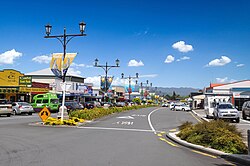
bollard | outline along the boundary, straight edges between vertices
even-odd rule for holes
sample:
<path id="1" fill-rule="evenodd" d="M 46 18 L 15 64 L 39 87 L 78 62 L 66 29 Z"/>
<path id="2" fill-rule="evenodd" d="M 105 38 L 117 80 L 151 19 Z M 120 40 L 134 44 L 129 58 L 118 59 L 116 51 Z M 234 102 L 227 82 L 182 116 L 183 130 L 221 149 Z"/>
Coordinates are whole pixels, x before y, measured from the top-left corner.
<path id="1" fill-rule="evenodd" d="M 247 130 L 247 134 L 248 142 L 248 155 L 250 155 L 250 130 Z"/>

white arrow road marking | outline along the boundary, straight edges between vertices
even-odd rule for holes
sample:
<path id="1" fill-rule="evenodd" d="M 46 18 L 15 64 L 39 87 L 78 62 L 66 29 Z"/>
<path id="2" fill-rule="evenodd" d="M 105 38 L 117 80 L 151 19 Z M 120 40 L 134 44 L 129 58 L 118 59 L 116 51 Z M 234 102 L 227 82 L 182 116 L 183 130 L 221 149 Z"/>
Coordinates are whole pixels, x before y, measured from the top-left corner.
<path id="1" fill-rule="evenodd" d="M 130 116 L 124 116 L 122 117 L 118 117 L 116 118 L 123 119 L 134 119 L 134 117 Z"/>

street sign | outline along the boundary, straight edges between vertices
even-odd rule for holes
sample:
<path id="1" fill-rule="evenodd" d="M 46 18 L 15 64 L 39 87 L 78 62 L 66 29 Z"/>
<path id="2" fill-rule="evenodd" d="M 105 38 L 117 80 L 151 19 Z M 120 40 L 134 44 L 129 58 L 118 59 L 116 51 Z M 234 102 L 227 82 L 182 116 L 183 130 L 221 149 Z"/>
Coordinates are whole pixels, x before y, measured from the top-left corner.
<path id="1" fill-rule="evenodd" d="M 39 116 L 43 122 L 49 117 L 50 117 L 50 113 L 51 114 L 49 110 L 48 110 L 46 106 L 39 112 Z"/>

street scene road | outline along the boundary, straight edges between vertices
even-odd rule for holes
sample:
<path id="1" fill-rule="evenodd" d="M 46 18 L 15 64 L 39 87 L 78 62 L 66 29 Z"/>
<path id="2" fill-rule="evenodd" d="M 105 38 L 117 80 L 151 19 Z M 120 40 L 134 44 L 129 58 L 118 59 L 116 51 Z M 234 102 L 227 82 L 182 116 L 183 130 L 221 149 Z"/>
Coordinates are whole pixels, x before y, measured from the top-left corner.
<path id="1" fill-rule="evenodd" d="M 186 121 L 190 121 L 194 123 L 198 122 L 192 113 L 179 111 L 171 111 L 167 108 L 154 107 L 130 111 L 111 115 L 88 123 L 79 127 L 58 127 L 38 126 L 33 123 L 40 121 L 39 117 L 35 114 L 31 116 L 17 116 L 8 118 L 4 117 L 0 117 L 0 131 L 1 135 L 0 144 L 0 166 L 39 166 L 50 165 L 57 166 L 66 165 L 79 166 L 83 165 L 122 166 L 150 166 L 154 165 L 161 166 L 171 165 L 186 166 L 224 166 L 233 164 L 219 157 L 203 153 L 186 148 L 171 141 L 165 137 L 165 133 L 172 130 L 173 131 L 181 124 Z"/>

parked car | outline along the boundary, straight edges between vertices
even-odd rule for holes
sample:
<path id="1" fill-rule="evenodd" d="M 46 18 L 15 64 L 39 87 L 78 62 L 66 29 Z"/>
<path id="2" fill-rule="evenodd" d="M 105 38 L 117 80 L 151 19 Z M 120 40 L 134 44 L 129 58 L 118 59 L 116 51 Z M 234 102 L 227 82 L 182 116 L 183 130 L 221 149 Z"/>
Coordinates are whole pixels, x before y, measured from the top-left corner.
<path id="1" fill-rule="evenodd" d="M 236 120 L 237 123 L 241 122 L 240 121 L 240 114 L 238 110 L 230 103 L 218 103 L 215 108 L 213 113 L 214 119 L 225 119 Z"/>
<path id="2" fill-rule="evenodd" d="M 69 114 L 70 111 L 83 109 L 85 107 L 81 106 L 83 105 L 75 101 L 67 101 L 66 100 L 65 105 L 67 107 L 67 111 Z"/>
<path id="3" fill-rule="evenodd" d="M 242 117 L 245 121 L 247 118 L 248 117 L 250 117 L 250 101 L 246 101 L 246 103 L 245 101 L 242 107 Z"/>
<path id="4" fill-rule="evenodd" d="M 163 102 L 162 107 L 168 107 L 168 103 L 164 103 Z"/>
<path id="5" fill-rule="evenodd" d="M 7 115 L 9 118 L 12 114 L 13 116 L 13 112 L 11 104 L 5 99 L 0 99 L 0 116 L 3 115 Z"/>
<path id="6" fill-rule="evenodd" d="M 113 107 L 115 105 L 113 103 L 109 102 L 104 102 L 101 104 L 105 107 Z"/>
<path id="7" fill-rule="evenodd" d="M 175 109 L 177 111 L 191 111 L 191 108 L 187 105 L 183 103 L 179 104 L 176 104 Z"/>
<path id="8" fill-rule="evenodd" d="M 117 107 L 124 107 L 126 105 L 125 102 L 116 102 L 115 105 Z"/>
<path id="9" fill-rule="evenodd" d="M 97 101 L 90 101 L 86 102 L 81 104 L 83 104 L 85 108 L 90 109 L 95 108 L 93 107 L 98 107 L 98 108 L 102 107 L 101 103 Z"/>
<path id="10" fill-rule="evenodd" d="M 175 103 L 172 102 L 172 104 L 171 102 L 169 106 L 170 110 L 174 110 L 175 106 Z"/>
<path id="11" fill-rule="evenodd" d="M 33 115 L 31 114 L 35 112 L 32 106 L 30 106 L 32 105 L 26 102 L 13 102 L 12 105 L 13 113 L 14 115 L 19 114 L 24 114 Z"/>

